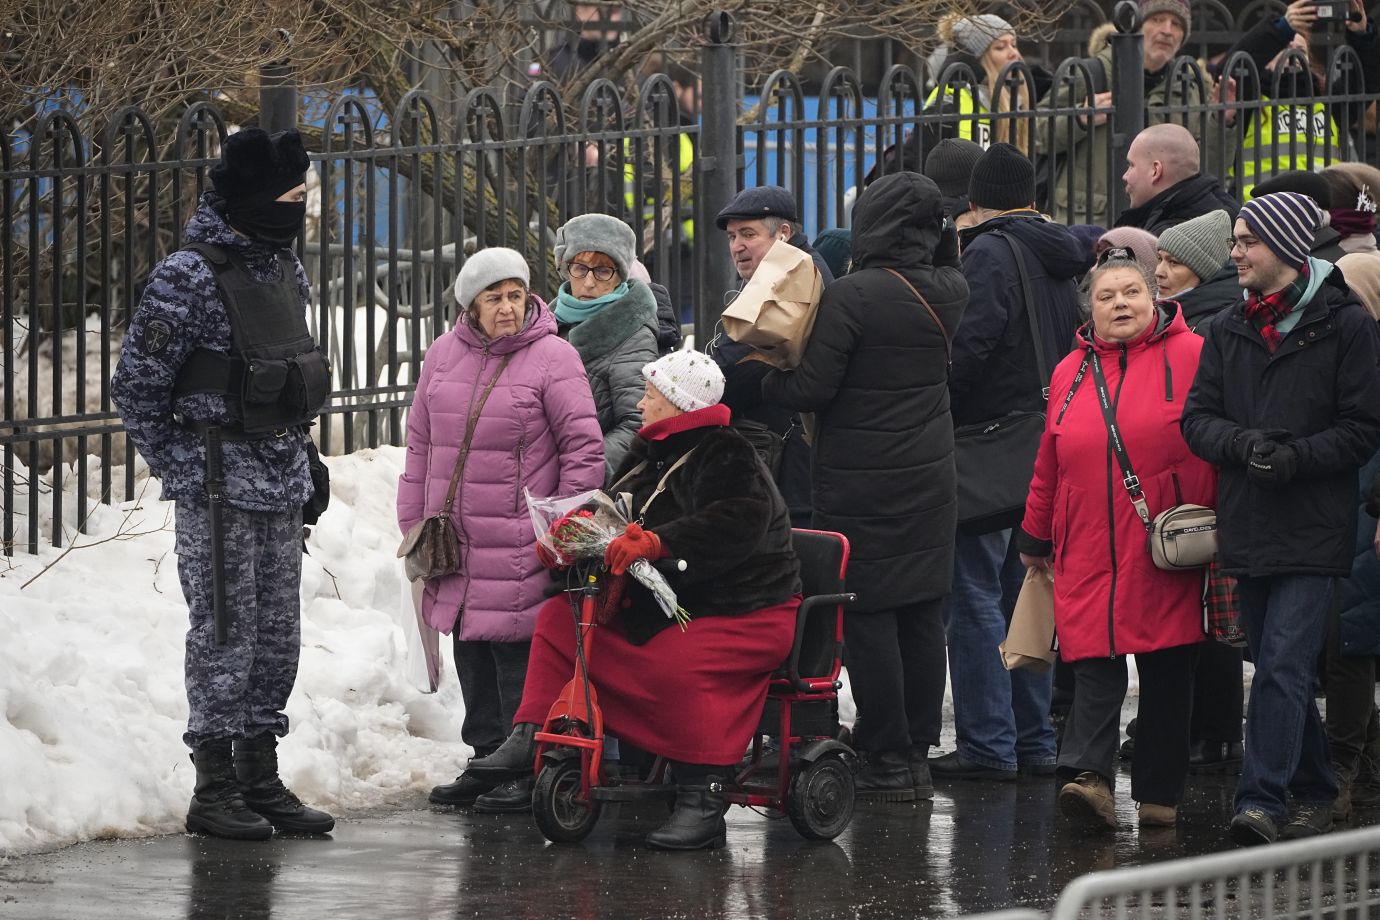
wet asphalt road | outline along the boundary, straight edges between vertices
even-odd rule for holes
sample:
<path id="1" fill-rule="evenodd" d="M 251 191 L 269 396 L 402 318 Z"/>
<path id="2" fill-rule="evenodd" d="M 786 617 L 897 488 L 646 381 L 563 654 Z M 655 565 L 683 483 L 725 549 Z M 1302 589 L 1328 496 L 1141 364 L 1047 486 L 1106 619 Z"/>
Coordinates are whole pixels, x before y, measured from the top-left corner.
<path id="1" fill-rule="evenodd" d="M 1193 776 L 1179 829 L 1138 832 L 1126 773 L 1119 778 L 1119 832 L 1090 836 L 1072 831 L 1055 812 L 1053 780 L 1024 779 L 1018 783 L 963 782 L 941 785 L 932 803 L 860 806 L 849 828 L 833 843 L 807 842 L 788 823 L 735 807 L 730 813 L 727 849 L 676 855 L 648 849 L 640 838 L 665 818 L 665 805 L 608 806 L 592 835 L 580 845 L 550 845 L 525 816 L 493 816 L 429 808 L 420 796 L 388 811 L 343 819 L 330 839 L 281 838 L 262 843 L 235 843 L 185 835 L 83 844 L 62 851 L 0 862 L 0 918 L 11 920 L 114 918 L 293 920 L 297 918 L 542 918 L 831 918 L 950 917 L 1017 906 L 1048 908 L 1069 880 L 1090 871 L 1212 852 L 1230 847 L 1225 832 L 1236 777 Z"/>

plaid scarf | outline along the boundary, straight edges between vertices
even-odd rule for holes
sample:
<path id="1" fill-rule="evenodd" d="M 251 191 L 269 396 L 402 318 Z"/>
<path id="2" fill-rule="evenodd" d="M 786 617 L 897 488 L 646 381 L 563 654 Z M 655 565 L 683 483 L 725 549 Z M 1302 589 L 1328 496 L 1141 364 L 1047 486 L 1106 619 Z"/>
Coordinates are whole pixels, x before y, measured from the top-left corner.
<path id="1" fill-rule="evenodd" d="M 1262 297 L 1256 292 L 1250 292 L 1245 305 L 1245 316 L 1259 327 L 1259 331 L 1269 350 L 1273 354 L 1283 342 L 1283 338 L 1276 327 L 1277 323 L 1289 315 L 1300 303 L 1309 283 L 1309 267 L 1306 262 L 1300 269 L 1296 281 L 1276 293 Z"/>

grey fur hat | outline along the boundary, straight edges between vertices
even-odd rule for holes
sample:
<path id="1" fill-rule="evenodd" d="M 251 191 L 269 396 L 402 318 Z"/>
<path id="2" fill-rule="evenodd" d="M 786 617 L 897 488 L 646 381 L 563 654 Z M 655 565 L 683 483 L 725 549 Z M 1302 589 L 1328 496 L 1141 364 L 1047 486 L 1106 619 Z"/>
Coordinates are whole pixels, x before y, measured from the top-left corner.
<path id="1" fill-rule="evenodd" d="M 1229 255 L 1232 220 L 1226 210 L 1217 210 L 1183 222 L 1164 231 L 1158 238 L 1157 247 L 1187 267 L 1203 282 L 1212 279 L 1225 263 Z"/>
<path id="2" fill-rule="evenodd" d="M 466 259 L 454 285 L 454 292 L 461 311 L 469 311 L 478 295 L 487 288 L 508 279 L 518 280 L 530 289 L 530 268 L 522 254 L 510 248 L 490 247 L 477 251 Z"/>
<path id="3" fill-rule="evenodd" d="M 553 252 L 556 262 L 564 278 L 566 262 L 582 252 L 598 252 L 609 256 L 616 264 L 620 277 L 624 280 L 629 279 L 632 264 L 637 258 L 635 233 L 625 222 L 605 214 L 593 213 L 577 216 L 568 221 L 558 230 Z"/>

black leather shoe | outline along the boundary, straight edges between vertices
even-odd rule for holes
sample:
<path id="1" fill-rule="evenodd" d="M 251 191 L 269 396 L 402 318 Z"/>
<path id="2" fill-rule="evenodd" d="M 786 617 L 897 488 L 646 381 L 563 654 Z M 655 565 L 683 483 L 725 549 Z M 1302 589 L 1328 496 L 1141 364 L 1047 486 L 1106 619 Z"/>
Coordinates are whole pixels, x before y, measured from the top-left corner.
<path id="1" fill-rule="evenodd" d="M 726 823 L 724 817 L 727 807 L 724 801 L 722 779 L 711 775 L 704 786 L 678 786 L 673 813 L 668 821 L 645 838 L 649 845 L 658 849 L 683 850 L 716 849 L 726 845 Z"/>
<path id="2" fill-rule="evenodd" d="M 928 751 L 928 745 L 910 749 L 908 760 L 908 766 L 916 800 L 928 800 L 934 798 L 934 784 L 927 757 Z"/>
<path id="3" fill-rule="evenodd" d="M 964 780 L 979 780 L 1014 781 L 1017 776 L 1017 770 L 1003 770 L 978 764 L 968 760 L 956 751 L 929 760 L 929 765 L 932 776 L 937 780 L 959 779 Z"/>
<path id="4" fill-rule="evenodd" d="M 860 800 L 873 802 L 898 802 L 913 801 L 916 796 L 907 753 L 898 751 L 867 752 L 862 758 L 863 765 L 855 777 L 855 793 Z"/>
<path id="5" fill-rule="evenodd" d="M 497 779 L 476 776 L 466 771 L 458 776 L 454 782 L 433 787 L 429 796 L 429 801 L 436 805 L 460 807 L 473 805 L 477 798 L 493 790 L 501 782 Z"/>
<path id="6" fill-rule="evenodd" d="M 473 811 L 490 814 L 500 814 L 530 812 L 532 799 L 533 778 L 529 775 L 523 777 L 509 780 L 497 786 L 493 790 L 478 797 L 474 802 Z"/>
<path id="7" fill-rule="evenodd" d="M 276 754 L 277 737 L 272 734 L 234 742 L 234 768 L 244 802 L 247 807 L 265 819 L 278 831 L 302 834 L 327 834 L 333 829 L 336 820 L 329 814 L 305 805 L 284 784 L 279 775 Z"/>
<path id="8" fill-rule="evenodd" d="M 1289 820 L 1279 832 L 1280 839 L 1289 840 L 1300 839 L 1329 833 L 1333 826 L 1333 802 L 1320 802 L 1318 803 L 1297 803 Z"/>
<path id="9" fill-rule="evenodd" d="M 472 759 L 465 772 L 479 775 L 514 776 L 532 771 L 535 754 L 535 746 L 534 735 L 539 727 L 534 723 L 518 723 L 509 736 L 491 755 Z"/>
<path id="10" fill-rule="evenodd" d="M 1239 773 L 1242 767 L 1243 755 L 1243 745 L 1239 742 L 1219 742 L 1195 741 L 1190 748 L 1189 769 L 1191 773 Z"/>

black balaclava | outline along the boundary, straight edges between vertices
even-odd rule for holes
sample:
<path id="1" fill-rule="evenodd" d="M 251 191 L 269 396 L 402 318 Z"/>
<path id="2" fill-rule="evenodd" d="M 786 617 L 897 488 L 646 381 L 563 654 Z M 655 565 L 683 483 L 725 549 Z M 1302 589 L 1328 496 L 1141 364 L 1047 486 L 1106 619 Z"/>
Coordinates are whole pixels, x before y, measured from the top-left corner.
<path id="1" fill-rule="evenodd" d="M 305 202 L 278 202 L 278 197 L 304 183 L 309 161 L 298 131 L 287 131 L 270 135 L 258 128 L 249 128 L 228 136 L 223 143 L 221 161 L 210 170 L 210 178 L 216 191 L 224 201 L 224 215 L 231 227 L 252 239 L 275 248 L 288 247 L 301 232 L 305 217 Z"/>

